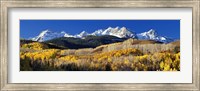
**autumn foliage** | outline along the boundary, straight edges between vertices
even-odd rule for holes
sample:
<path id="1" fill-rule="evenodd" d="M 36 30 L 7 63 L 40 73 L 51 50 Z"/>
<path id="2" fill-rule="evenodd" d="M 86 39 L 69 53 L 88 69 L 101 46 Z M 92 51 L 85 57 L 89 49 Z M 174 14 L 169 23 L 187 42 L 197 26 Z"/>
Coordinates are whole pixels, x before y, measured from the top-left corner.
<path id="1" fill-rule="evenodd" d="M 113 48 L 111 48 L 107 46 L 104 49 L 100 48 L 102 50 L 95 51 L 97 50 L 92 48 L 84 49 L 79 49 L 75 50 L 71 49 L 50 49 L 46 46 L 42 44 L 37 42 L 33 42 L 33 43 L 24 44 L 21 46 L 20 57 L 20 70 L 24 70 L 28 71 L 32 70 L 37 71 L 35 70 L 43 71 L 47 70 L 70 71 L 180 71 L 180 50 L 177 51 L 175 48 L 170 45 L 170 47 L 166 49 L 167 45 L 163 44 L 157 45 L 159 44 L 152 44 L 160 47 L 165 46 L 165 51 L 163 47 L 162 49 L 164 50 L 157 50 L 155 51 L 149 49 L 153 49 L 151 48 L 146 48 L 145 44 L 140 46 L 136 45 L 132 46 L 119 47 L 119 43 L 115 44 L 117 45 L 112 44 Z M 151 51 L 149 53 L 148 50 L 150 50 Z M 152 45 L 147 45 L 150 46 Z"/>
<path id="2" fill-rule="evenodd" d="M 20 47 L 22 48 L 26 48 L 30 49 L 39 50 L 48 49 L 48 46 L 38 42 L 34 42 L 32 43 L 24 44 Z"/>

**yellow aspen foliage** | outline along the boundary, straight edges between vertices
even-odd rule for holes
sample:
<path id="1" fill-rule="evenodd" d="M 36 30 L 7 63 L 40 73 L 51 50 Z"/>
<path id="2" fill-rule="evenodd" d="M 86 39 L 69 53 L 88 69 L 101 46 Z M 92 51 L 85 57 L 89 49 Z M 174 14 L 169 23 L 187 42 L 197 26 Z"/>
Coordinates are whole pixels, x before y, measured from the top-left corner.
<path id="1" fill-rule="evenodd" d="M 165 71 L 169 71 L 170 69 L 170 65 L 166 64 L 165 63 L 164 70 Z"/>
<path id="2" fill-rule="evenodd" d="M 34 63 L 42 63 L 45 65 L 53 65 L 53 67 L 65 69 L 69 68 L 71 70 L 74 68 L 79 70 L 83 69 L 84 70 L 112 70 L 116 71 L 127 70 L 132 70 L 139 71 L 137 70 L 144 71 L 180 71 L 180 51 L 179 53 L 175 53 L 167 51 L 162 51 L 162 52 L 143 54 L 139 49 L 133 48 L 122 49 L 118 50 L 108 51 L 104 51 L 96 53 L 86 54 L 84 55 L 79 53 L 74 50 L 68 49 L 69 50 L 51 49 L 45 49 L 46 47 L 39 43 L 28 43 L 30 44 L 26 44 L 22 45 L 23 48 L 34 49 L 30 51 L 23 50 L 25 51 L 21 52 L 20 53 L 20 59 L 25 60 L 27 59 Z M 33 61 L 37 61 L 38 62 L 33 62 Z M 65 67 L 68 66 L 70 67 Z"/>
<path id="3" fill-rule="evenodd" d="M 28 52 L 20 55 L 20 56 L 23 60 L 25 55 L 26 57 L 27 58 L 33 60 L 37 61 L 35 60 L 41 60 L 42 61 L 51 59 L 55 58 L 56 55 L 58 51 L 57 49 L 47 49 L 45 50 L 34 52 Z"/>
<path id="4" fill-rule="evenodd" d="M 125 59 L 124 62 L 124 64 L 128 65 L 129 64 L 130 64 L 128 59 Z"/>
<path id="5" fill-rule="evenodd" d="M 171 64 L 172 63 L 172 59 L 170 57 L 166 57 L 165 59 L 164 57 L 165 61 L 164 62 L 168 64 Z"/>
<path id="6" fill-rule="evenodd" d="M 165 68 L 164 67 L 164 63 L 165 62 L 161 61 L 160 66 L 161 69 Z"/>
<path id="7" fill-rule="evenodd" d="M 25 59 L 25 55 L 21 54 L 20 55 L 20 59 Z"/>
<path id="8" fill-rule="evenodd" d="M 47 49 L 49 47 L 47 45 L 37 42 L 32 42 L 34 43 L 30 43 L 22 45 L 22 48 L 27 48 L 36 50 L 40 50 Z"/>
<path id="9" fill-rule="evenodd" d="M 177 69 L 175 68 L 173 68 L 173 71 L 177 71 Z"/>
<path id="10" fill-rule="evenodd" d="M 108 62 L 112 62 L 112 59 L 110 58 L 108 58 Z"/>
<path id="11" fill-rule="evenodd" d="M 58 59 L 64 61 L 69 62 L 77 62 L 78 58 L 77 56 L 71 55 L 67 55 L 69 56 L 65 56 Z"/>
<path id="12" fill-rule="evenodd" d="M 132 48 L 127 49 L 117 50 L 116 50 L 108 52 L 100 53 L 101 54 L 96 54 L 92 57 L 100 61 L 105 60 L 112 57 L 119 57 L 125 55 L 134 55 L 132 54 L 137 55 L 141 55 L 142 53 L 140 50 Z"/>

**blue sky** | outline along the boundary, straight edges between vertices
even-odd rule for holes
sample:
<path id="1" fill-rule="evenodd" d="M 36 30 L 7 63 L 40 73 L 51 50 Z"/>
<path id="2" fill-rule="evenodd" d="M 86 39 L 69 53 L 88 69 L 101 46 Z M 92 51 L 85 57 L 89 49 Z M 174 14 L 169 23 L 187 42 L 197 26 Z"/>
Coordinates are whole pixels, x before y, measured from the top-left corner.
<path id="1" fill-rule="evenodd" d="M 180 20 L 20 20 L 20 37 L 23 38 L 29 38 L 37 36 L 41 31 L 48 29 L 51 31 L 58 32 L 65 31 L 65 32 L 73 35 L 76 34 L 80 33 L 81 31 L 85 31 L 89 33 L 93 32 L 99 29 L 105 29 L 109 27 L 117 27 L 117 26 L 121 27 L 125 27 L 137 33 L 139 33 L 147 31 L 151 29 L 152 29 L 156 30 L 159 35 L 165 36 L 177 39 L 180 39 Z"/>

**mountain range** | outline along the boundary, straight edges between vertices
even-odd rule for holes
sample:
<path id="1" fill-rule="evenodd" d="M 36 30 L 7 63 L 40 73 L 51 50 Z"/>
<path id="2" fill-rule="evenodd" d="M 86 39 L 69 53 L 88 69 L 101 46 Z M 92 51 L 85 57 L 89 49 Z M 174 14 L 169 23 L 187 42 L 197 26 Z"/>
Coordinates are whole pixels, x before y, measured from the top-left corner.
<path id="1" fill-rule="evenodd" d="M 132 38 L 140 40 L 152 40 L 165 43 L 173 42 L 176 39 L 174 39 L 164 36 L 157 35 L 159 34 L 153 29 L 151 29 L 146 32 L 140 33 L 136 33 L 125 27 L 120 27 L 122 28 L 118 27 L 112 28 L 113 27 L 109 27 L 106 29 L 101 29 L 97 30 L 92 33 L 87 33 L 86 31 L 82 31 L 81 33 L 75 35 L 71 35 L 63 31 L 59 33 L 58 32 L 54 32 L 49 30 L 45 30 L 43 31 L 37 36 L 33 38 L 30 39 L 34 41 L 42 42 L 50 40 L 57 38 L 65 37 L 68 38 L 77 38 L 84 39 L 88 36 L 106 36 L 104 35 L 114 36 L 120 38 L 124 38 L 129 39 L 127 38 Z"/>

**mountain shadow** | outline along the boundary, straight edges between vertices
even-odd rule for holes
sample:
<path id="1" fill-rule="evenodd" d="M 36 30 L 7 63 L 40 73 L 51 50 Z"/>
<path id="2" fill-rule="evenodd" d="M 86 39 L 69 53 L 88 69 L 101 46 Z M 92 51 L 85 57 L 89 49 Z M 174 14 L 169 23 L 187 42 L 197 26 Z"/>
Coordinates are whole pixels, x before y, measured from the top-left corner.
<path id="1" fill-rule="evenodd" d="M 67 37 L 63 37 L 57 38 L 50 40 L 42 42 L 45 43 L 53 45 L 64 48 L 74 49 L 87 48 L 94 48 L 101 45 L 113 43 L 119 42 L 123 42 L 123 41 L 128 39 L 126 38 L 120 38 L 113 36 L 107 35 L 103 35 L 105 36 L 88 36 L 83 39 L 79 38 Z"/>

